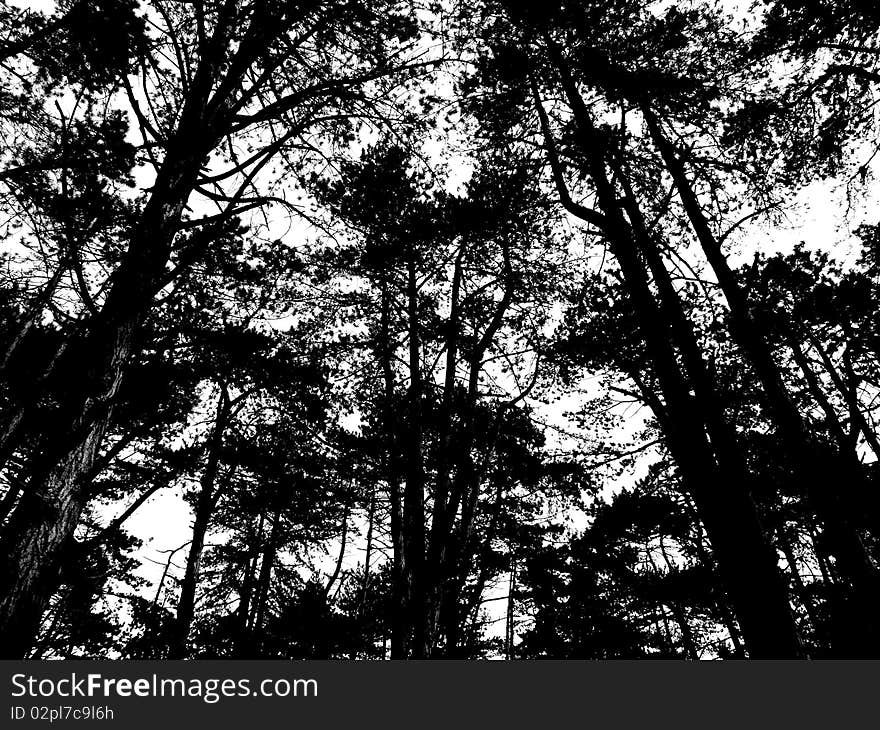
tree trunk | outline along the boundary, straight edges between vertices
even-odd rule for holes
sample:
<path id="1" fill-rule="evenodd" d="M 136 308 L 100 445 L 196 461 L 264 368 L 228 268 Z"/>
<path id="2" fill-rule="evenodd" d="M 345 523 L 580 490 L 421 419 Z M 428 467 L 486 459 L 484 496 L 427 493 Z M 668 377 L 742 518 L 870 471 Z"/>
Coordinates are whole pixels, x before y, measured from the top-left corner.
<path id="1" fill-rule="evenodd" d="M 679 370 L 670 342 L 668 322 L 656 305 L 629 229 L 620 209 L 619 197 L 609 179 L 605 166 L 607 148 L 601 136 L 597 134 L 588 110 L 569 73 L 567 64 L 555 43 L 545 35 L 550 54 L 573 112 L 583 151 L 587 158 L 587 171 L 595 187 L 599 204 L 604 216 L 604 232 L 621 269 L 649 356 L 663 393 L 667 416 L 664 420 L 668 445 L 681 470 L 685 486 L 693 497 L 715 553 L 721 574 L 743 629 L 750 655 L 754 657 L 799 657 L 803 655 L 783 583 L 779 574 L 775 552 L 767 542 L 747 488 L 735 475 L 718 468 L 704 430 L 703 421 L 693 403 L 688 387 Z"/>
<path id="2" fill-rule="evenodd" d="M 364 567 L 364 571 L 361 586 L 361 599 L 359 603 L 358 616 L 361 620 L 366 612 L 368 598 L 370 586 L 370 575 L 373 547 L 373 537 L 375 521 L 376 505 L 376 493 L 374 484 L 371 494 L 368 511 L 368 524 L 367 528 Z"/>
<path id="3" fill-rule="evenodd" d="M 233 68 L 227 69 L 222 90 L 217 87 L 229 41 L 233 7 L 228 3 L 218 14 L 214 35 L 206 45 L 179 115 L 178 125 L 169 139 L 148 200 L 133 231 L 127 252 L 113 275 L 102 310 L 74 336 L 58 366 L 68 366 L 67 381 L 73 384 L 53 419 L 58 426 L 34 459 L 35 466 L 27 489 L 0 540 L 0 551 L 7 559 L 0 573 L 0 636 L 5 637 L 4 656 L 19 656 L 33 643 L 42 613 L 56 587 L 59 558 L 73 536 L 87 498 L 83 489 L 83 478 L 90 474 L 110 422 L 113 404 L 139 331 L 166 276 L 166 268 L 185 205 L 196 185 L 201 167 L 230 121 L 225 115 L 227 102 L 263 45 L 255 43 Z M 278 23 L 265 25 L 271 33 L 279 32 Z M 265 6 L 253 18 L 262 23 Z"/>
<path id="4" fill-rule="evenodd" d="M 431 549 L 437 560 L 436 568 L 432 573 L 435 601 L 433 612 L 445 636 L 445 652 L 448 657 L 457 655 L 461 620 L 461 594 L 471 567 L 473 528 L 480 492 L 480 476 L 474 464 L 473 452 L 476 435 L 475 415 L 479 397 L 479 379 L 485 355 L 502 325 L 515 293 L 515 278 L 511 262 L 509 242 L 503 238 L 500 243 L 502 249 L 504 290 L 489 322 L 470 353 L 467 391 L 461 428 L 461 438 L 456 444 L 457 455 L 455 473 L 449 500 L 443 515 L 434 515 L 442 520 L 432 525 L 432 540 Z M 457 528 L 454 522 L 460 507 L 461 513 Z"/>
<path id="5" fill-rule="evenodd" d="M 204 548 L 204 543 L 218 495 L 216 484 L 224 435 L 228 422 L 230 407 L 230 398 L 224 386 L 221 390 L 214 426 L 207 445 L 207 461 L 200 480 L 200 488 L 196 503 L 190 548 L 178 603 L 176 620 L 169 648 L 169 658 L 176 659 L 184 658 L 188 653 L 187 645 L 190 631 L 195 612 L 196 591 L 200 575 L 201 560 Z"/>
<path id="6" fill-rule="evenodd" d="M 829 430 L 842 453 L 848 448 L 846 435 L 837 413 L 827 397 L 800 344 L 792 333 L 788 337 L 788 344 L 795 362 L 801 371 L 810 393 L 825 415 L 825 421 Z"/>
<path id="7" fill-rule="evenodd" d="M 837 370 L 829 354 L 818 338 L 809 327 L 805 327 L 807 337 L 812 345 L 819 355 L 832 382 L 846 403 L 852 423 L 861 431 L 867 443 L 876 457 L 880 459 L 880 443 L 875 432 L 867 422 L 858 399 L 857 386 L 852 368 L 845 356 L 844 363 L 846 378 Z"/>
<path id="8" fill-rule="evenodd" d="M 859 492 L 863 477 L 844 452 L 833 460 L 810 433 L 789 394 L 760 324 L 751 315 L 746 297 L 710 227 L 676 150 L 666 138 L 655 114 L 647 105 L 642 105 L 642 111 L 650 133 L 664 160 L 698 240 L 728 302 L 731 334 L 750 363 L 762 386 L 769 411 L 789 452 L 791 467 L 797 472 L 805 486 L 807 496 L 823 524 L 826 536 L 837 561 L 853 588 L 852 600 L 846 604 L 852 611 L 850 619 L 862 622 L 865 643 L 880 648 L 880 574 L 870 558 L 854 525 L 858 521 L 853 512 L 852 494 Z"/>
<path id="9" fill-rule="evenodd" d="M 265 512 L 261 512 L 252 549 L 248 553 L 241 586 L 239 592 L 239 604 L 237 608 L 237 634 L 235 646 L 235 658 L 244 658 L 249 652 L 250 645 L 251 606 L 253 595 L 256 570 L 263 534 L 265 519 Z"/>
<path id="10" fill-rule="evenodd" d="M 281 528 L 281 511 L 280 507 L 273 512 L 271 529 L 262 553 L 260 571 L 256 586 L 256 603 L 254 617 L 251 629 L 253 635 L 257 641 L 258 655 L 262 655 L 264 640 L 262 631 L 265 620 L 271 583 L 271 576 L 277 552 Z"/>
<path id="11" fill-rule="evenodd" d="M 382 415 L 384 433 L 385 471 L 389 490 L 391 539 L 392 543 L 392 595 L 390 625 L 391 642 L 390 655 L 393 660 L 407 658 L 410 630 L 406 601 L 405 572 L 405 557 L 403 535 L 403 515 L 400 490 L 400 459 L 397 434 L 398 426 L 395 405 L 395 381 L 392 363 L 393 351 L 390 328 L 391 301 L 388 279 L 381 280 L 381 303 L 379 341 L 376 348 L 381 370 L 384 390 L 383 396 Z"/>
<path id="12" fill-rule="evenodd" d="M 408 392 L 407 423 L 404 445 L 406 478 L 403 509 L 403 536 L 405 560 L 405 585 L 407 593 L 407 604 L 412 637 L 409 654 L 411 658 L 426 658 L 428 651 L 428 618 L 424 569 L 425 563 L 425 547 L 424 474 L 421 413 L 422 408 L 421 353 L 418 316 L 419 316 L 415 253 L 411 251 L 407 265 L 407 308 L 409 327 L 409 370 L 410 382 Z"/>
<path id="13" fill-rule="evenodd" d="M 453 452 L 455 440 L 452 430 L 452 413 L 458 361 L 458 348 L 460 333 L 460 295 L 463 272 L 462 264 L 466 248 L 463 241 L 456 256 L 451 289 L 450 316 L 447 324 L 445 377 L 438 429 L 438 456 L 426 569 L 426 579 L 428 583 L 429 643 L 432 648 L 437 644 L 437 632 L 441 622 L 441 610 L 445 572 L 446 544 L 448 537 L 448 525 L 455 515 L 448 515 L 451 477 L 451 471 L 456 460 Z"/>

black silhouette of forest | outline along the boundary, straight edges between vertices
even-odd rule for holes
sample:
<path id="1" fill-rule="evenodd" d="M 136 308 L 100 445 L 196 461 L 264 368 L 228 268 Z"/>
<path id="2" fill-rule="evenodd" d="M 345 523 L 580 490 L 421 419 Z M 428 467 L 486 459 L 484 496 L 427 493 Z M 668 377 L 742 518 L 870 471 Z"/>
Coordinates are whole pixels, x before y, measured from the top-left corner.
<path id="1" fill-rule="evenodd" d="M 0 655 L 4 658 L 880 658 L 880 215 L 876 204 L 880 119 L 880 8 L 862 0 L 546 0 L 535 4 L 493 0 L 0 0 Z"/>

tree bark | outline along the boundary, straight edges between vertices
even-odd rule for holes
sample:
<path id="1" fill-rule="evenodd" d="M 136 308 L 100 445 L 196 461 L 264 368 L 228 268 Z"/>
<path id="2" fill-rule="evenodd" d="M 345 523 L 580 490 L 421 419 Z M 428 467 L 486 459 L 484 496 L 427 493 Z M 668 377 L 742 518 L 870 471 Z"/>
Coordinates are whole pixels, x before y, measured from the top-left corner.
<path id="1" fill-rule="evenodd" d="M 113 274 L 104 305 L 82 331 L 78 331 L 59 365 L 69 367 L 68 382 L 79 384 L 63 395 L 64 399 L 53 419 L 59 425 L 35 457 L 30 483 L 0 541 L 0 551 L 8 558 L 0 573 L 0 635 L 6 637 L 3 651 L 10 658 L 21 655 L 33 641 L 44 609 L 57 585 L 57 569 L 61 553 L 73 536 L 87 498 L 82 483 L 96 459 L 111 418 L 114 401 L 140 329 L 151 308 L 156 293 L 166 282 L 166 268 L 183 212 L 208 155 L 233 122 L 228 112 L 241 80 L 273 35 L 281 33 L 284 10 L 260 2 L 251 16 L 251 24 L 231 63 L 226 66 L 236 5 L 226 2 L 217 13 L 214 33 L 201 49 L 202 55 L 189 87 L 174 132 L 169 135 L 164 157 L 121 264 Z"/>

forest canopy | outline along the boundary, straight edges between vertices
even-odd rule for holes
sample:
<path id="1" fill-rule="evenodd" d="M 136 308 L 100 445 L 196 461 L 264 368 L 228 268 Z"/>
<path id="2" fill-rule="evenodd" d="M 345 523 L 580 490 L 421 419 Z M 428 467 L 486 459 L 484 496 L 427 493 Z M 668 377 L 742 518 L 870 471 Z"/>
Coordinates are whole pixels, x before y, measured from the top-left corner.
<path id="1" fill-rule="evenodd" d="M 497 0 L 0 0 L 0 654 L 4 658 L 572 658 L 785 658 L 880 657 L 880 217 L 876 213 L 880 135 L 880 9 L 860 0 L 591 0 L 520 3 Z"/>

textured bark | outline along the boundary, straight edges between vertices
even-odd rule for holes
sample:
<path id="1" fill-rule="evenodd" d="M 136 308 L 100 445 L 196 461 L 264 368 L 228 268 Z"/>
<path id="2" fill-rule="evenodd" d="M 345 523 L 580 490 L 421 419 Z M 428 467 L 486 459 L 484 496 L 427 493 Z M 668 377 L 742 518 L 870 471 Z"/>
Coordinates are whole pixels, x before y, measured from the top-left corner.
<path id="1" fill-rule="evenodd" d="M 84 504 L 83 484 L 98 456 L 111 417 L 113 404 L 128 360 L 134 348 L 134 340 L 149 307 L 170 252 L 171 243 L 182 209 L 195 182 L 202 156 L 190 146 L 185 156 L 172 154 L 162 169 L 134 234 L 128 255 L 115 274 L 103 310 L 68 349 L 59 366 L 72 368 L 78 376 L 69 380 L 80 383 L 80 389 L 69 392 L 55 419 L 62 426 L 42 450 L 27 491 L 4 532 L 2 546 L 8 558 L 0 588 L 0 633 L 9 634 L 14 630 L 18 642 L 31 643 L 42 612 L 54 588 L 54 569 L 64 544 L 71 539 Z"/>
<path id="2" fill-rule="evenodd" d="M 150 310 L 156 292 L 168 282 L 166 269 L 183 210 L 197 183 L 199 172 L 214 146 L 235 122 L 229 114 L 242 79 L 273 37 L 282 32 L 285 9 L 272 3 L 257 3 L 231 64 L 226 65 L 236 11 L 236 3 L 224 3 L 216 15 L 214 33 L 202 46 L 199 63 L 188 86 L 176 129 L 171 133 L 148 200 L 133 230 L 125 256 L 113 275 L 103 307 L 74 338 L 57 367 L 69 367 L 69 382 L 80 385 L 68 392 L 53 421 L 58 425 L 37 456 L 29 485 L 3 535 L 0 547 L 7 559 L 0 575 L 0 636 L 9 637 L 5 655 L 16 656 L 32 643 L 41 615 L 57 584 L 57 566 L 64 547 L 72 538 L 86 499 L 82 486 L 95 463 L 112 414 L 113 404 L 140 328 Z"/>
<path id="3" fill-rule="evenodd" d="M 33 643 L 43 611 L 56 586 L 62 554 L 72 538 L 86 499 L 81 482 L 97 458 L 109 420 L 110 402 L 117 392 L 121 378 L 123 361 L 130 351 L 135 322 L 129 319 L 113 329 L 109 337 L 103 332 L 86 340 L 86 344 L 104 355 L 99 377 L 83 372 L 87 389 L 84 398 L 73 400 L 81 406 L 79 418 L 71 418 L 72 426 L 55 450 L 43 455 L 47 466 L 36 472 L 3 532 L 0 550 L 7 558 L 0 579 L 0 633 L 4 638 L 3 655 L 10 658 L 23 655 Z"/>
<path id="4" fill-rule="evenodd" d="M 4 524 L 12 512 L 20 496 L 24 490 L 25 484 L 24 480 L 18 477 L 7 475 L 7 481 L 8 483 L 7 490 L 0 502 L 0 526 Z M 0 534 L 2 532 L 2 527 L 0 527 Z"/>

